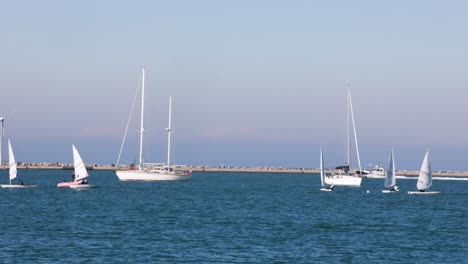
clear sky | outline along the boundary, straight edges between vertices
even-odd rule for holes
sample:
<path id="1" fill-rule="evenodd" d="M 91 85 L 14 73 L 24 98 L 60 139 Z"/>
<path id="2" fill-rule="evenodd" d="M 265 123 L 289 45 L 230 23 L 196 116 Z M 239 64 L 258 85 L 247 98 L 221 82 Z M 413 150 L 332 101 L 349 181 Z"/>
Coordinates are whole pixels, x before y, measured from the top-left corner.
<path id="1" fill-rule="evenodd" d="M 468 3 L 464 1 L 210 1 L 19 1 L 1 1 L 0 16 L 0 116 L 6 116 L 6 137 L 11 138 L 18 161 L 72 162 L 71 143 L 76 145 L 86 163 L 115 163 L 139 78 L 141 64 L 147 67 L 147 136 L 146 160 L 165 161 L 168 97 L 172 94 L 174 102 L 174 159 L 179 164 L 206 165 L 319 167 L 319 144 L 324 146 L 326 167 L 344 163 L 346 135 L 346 81 L 350 81 L 363 165 L 382 163 L 386 166 L 390 149 L 394 146 L 397 169 L 419 169 L 426 148 L 431 149 L 433 170 L 468 170 L 468 103 Z M 136 128 L 130 128 L 129 144 L 124 156 L 127 161 L 135 159 Z"/>

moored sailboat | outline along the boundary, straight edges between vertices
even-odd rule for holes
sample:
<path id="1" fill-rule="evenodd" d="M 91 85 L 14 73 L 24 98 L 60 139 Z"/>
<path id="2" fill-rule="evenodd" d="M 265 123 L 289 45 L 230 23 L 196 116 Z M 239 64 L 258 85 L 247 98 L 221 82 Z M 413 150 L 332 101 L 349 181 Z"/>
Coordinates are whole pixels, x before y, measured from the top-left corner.
<path id="1" fill-rule="evenodd" d="M 9 154 L 9 184 L 7 185 L 1 185 L 2 188 L 27 188 L 36 187 L 36 185 L 24 185 L 23 181 L 22 180 L 18 180 L 18 184 L 12 184 L 12 180 L 14 180 L 17 176 L 17 166 L 11 144 L 10 140 L 8 140 Z"/>
<path id="2" fill-rule="evenodd" d="M 392 193 L 397 192 L 399 191 L 398 186 L 396 183 L 396 173 L 395 166 L 393 148 L 390 155 L 388 170 L 384 183 L 384 190 L 381 191 L 384 193 Z"/>
<path id="3" fill-rule="evenodd" d="M 167 130 L 168 136 L 167 163 L 156 166 L 150 166 L 147 164 L 143 163 L 143 151 L 144 113 L 144 100 L 145 78 L 145 72 L 146 70 L 143 66 L 142 70 L 141 89 L 141 103 L 140 126 L 140 130 L 139 163 L 136 169 L 132 166 L 130 170 L 117 170 L 116 174 L 119 180 L 124 181 L 181 181 L 190 180 L 192 177 L 191 172 L 176 171 L 175 165 L 171 164 L 171 144 L 172 122 L 172 99 L 170 96 L 169 105 L 169 124 Z M 117 164 L 119 164 L 121 152 L 119 155 L 119 159 Z M 125 139 L 125 135 L 122 145 L 123 146 Z"/>
<path id="4" fill-rule="evenodd" d="M 348 115 L 347 148 L 347 162 L 344 166 L 340 166 L 335 169 L 339 169 L 339 173 L 325 177 L 324 182 L 329 185 L 342 186 L 351 186 L 360 187 L 362 180 L 362 178 L 356 175 L 352 175 L 349 168 L 350 164 L 350 130 L 349 126 L 350 122 L 350 115 L 351 113 L 351 118 L 354 134 L 354 138 L 359 169 L 360 173 L 362 171 L 361 166 L 357 137 L 352 104 L 351 93 L 348 87 L 348 112 L 347 117 Z"/>
<path id="5" fill-rule="evenodd" d="M 417 191 L 409 191 L 408 194 L 437 194 L 441 192 L 437 191 L 432 191 L 432 172 L 429 159 L 429 150 L 427 150 L 420 170 L 419 175 L 417 182 Z"/>

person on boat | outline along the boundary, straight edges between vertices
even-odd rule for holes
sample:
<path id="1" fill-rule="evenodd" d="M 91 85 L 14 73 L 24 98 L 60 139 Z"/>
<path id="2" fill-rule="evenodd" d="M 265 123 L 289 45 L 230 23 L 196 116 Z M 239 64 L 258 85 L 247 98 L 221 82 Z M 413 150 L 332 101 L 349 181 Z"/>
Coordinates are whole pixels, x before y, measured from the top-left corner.
<path id="1" fill-rule="evenodd" d="M 397 184 L 396 184 L 392 187 L 391 191 L 395 191 L 395 192 L 399 190 L 397 189 L 399 189 Z"/>
<path id="2" fill-rule="evenodd" d="M 72 176 L 72 181 L 75 181 L 75 173 L 72 173 L 71 178 Z"/>
<path id="3" fill-rule="evenodd" d="M 130 170 L 135 170 L 135 166 L 133 162 L 130 166 Z"/>
<path id="4" fill-rule="evenodd" d="M 18 185 L 24 185 L 23 181 L 20 179 L 18 181 Z"/>
<path id="5" fill-rule="evenodd" d="M 84 180 L 80 183 L 83 184 L 88 184 L 88 183 L 87 179 L 82 179 Z"/>
<path id="6" fill-rule="evenodd" d="M 334 186 L 333 184 L 328 188 L 331 190 L 333 190 Z"/>

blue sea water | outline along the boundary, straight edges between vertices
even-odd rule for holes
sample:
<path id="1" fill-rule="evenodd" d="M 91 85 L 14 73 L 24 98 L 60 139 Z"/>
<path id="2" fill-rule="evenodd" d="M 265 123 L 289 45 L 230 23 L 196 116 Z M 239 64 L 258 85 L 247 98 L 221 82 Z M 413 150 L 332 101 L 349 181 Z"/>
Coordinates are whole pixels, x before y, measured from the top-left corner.
<path id="1" fill-rule="evenodd" d="M 19 170 L 26 184 L 38 184 L 38 189 L 0 189 L 0 262 L 5 263 L 315 263 L 319 262 L 328 263 L 466 263 L 468 230 L 468 181 L 434 181 L 434 190 L 442 191 L 440 195 L 418 196 L 405 194 L 409 190 L 414 190 L 417 180 L 398 180 L 401 192 L 393 194 L 381 194 L 383 179 L 364 179 L 362 188 L 336 187 L 334 192 L 321 192 L 319 175 L 304 174 L 242 173 L 194 173 L 192 181 L 184 182 L 119 182 L 112 171 L 91 171 L 90 182 L 99 188 L 81 191 L 55 188 L 56 183 L 70 178 L 71 171 Z M 0 182 L 7 183 L 7 170 L 0 172 Z"/>

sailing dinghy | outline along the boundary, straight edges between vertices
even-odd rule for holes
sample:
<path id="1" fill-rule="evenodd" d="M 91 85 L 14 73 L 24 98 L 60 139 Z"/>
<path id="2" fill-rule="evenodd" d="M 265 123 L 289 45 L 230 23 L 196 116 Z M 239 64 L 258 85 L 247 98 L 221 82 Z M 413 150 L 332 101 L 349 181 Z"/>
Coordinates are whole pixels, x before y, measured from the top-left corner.
<path id="1" fill-rule="evenodd" d="M 436 191 L 432 191 L 432 173 L 430 164 L 429 159 L 429 150 L 427 150 L 420 170 L 418 179 L 417 184 L 417 191 L 409 191 L 408 194 L 437 194 L 441 192 Z"/>
<path id="2" fill-rule="evenodd" d="M 87 179 L 86 178 L 90 176 L 87 171 L 85 166 L 75 146 L 73 144 L 72 146 L 74 163 L 73 161 L 74 167 L 74 180 L 70 182 L 62 182 L 57 184 L 57 187 L 64 188 L 83 189 L 96 187 L 93 185 L 91 185 L 87 183 Z"/>
<path id="3" fill-rule="evenodd" d="M 395 166 L 393 149 L 392 149 L 389 161 L 388 171 L 385 179 L 384 186 L 384 190 L 381 191 L 384 193 L 395 193 L 399 191 L 398 186 L 396 183 L 396 171 Z"/>
<path id="4" fill-rule="evenodd" d="M 9 152 L 9 179 L 10 183 L 7 185 L 1 185 L 2 188 L 27 188 L 38 187 L 35 185 L 24 185 L 20 179 L 19 181 L 20 184 L 12 184 L 12 180 L 14 180 L 17 176 L 17 165 L 15 160 L 13 151 L 11 145 L 10 140 L 8 140 Z"/>
<path id="5" fill-rule="evenodd" d="M 329 185 L 325 184 L 325 173 L 323 155 L 323 151 L 321 146 L 320 151 L 320 171 L 321 183 L 322 187 L 320 190 L 320 191 L 324 191 L 328 192 L 333 191 L 334 186 L 333 185 Z"/>

